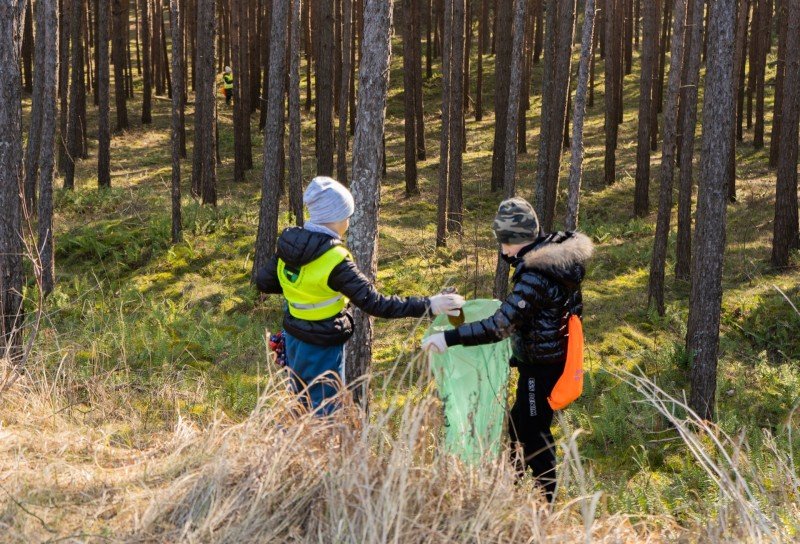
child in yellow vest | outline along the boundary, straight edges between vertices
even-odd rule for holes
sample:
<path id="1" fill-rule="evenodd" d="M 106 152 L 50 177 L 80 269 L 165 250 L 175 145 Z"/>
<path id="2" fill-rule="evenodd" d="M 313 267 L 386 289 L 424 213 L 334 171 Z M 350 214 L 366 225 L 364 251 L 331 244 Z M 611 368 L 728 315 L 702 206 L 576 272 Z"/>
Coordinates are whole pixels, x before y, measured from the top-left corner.
<path id="1" fill-rule="evenodd" d="M 304 202 L 310 215 L 303 227 L 289 227 L 278 238 L 277 252 L 257 275 L 256 283 L 260 292 L 283 294 L 286 304 L 283 322 L 286 347 L 286 365 L 291 370 L 294 390 L 301 394 L 305 404 L 319 414 L 330 414 L 338 405 L 329 400 L 337 394 L 336 381 L 344 381 L 346 357 L 345 343 L 353 335 L 353 319 L 350 309 L 350 303 L 373 316 L 387 318 L 422 317 L 429 309 L 434 315 L 444 313 L 457 315 L 464 302 L 463 297 L 453 294 L 403 298 L 382 295 L 360 271 L 342 241 L 354 209 L 353 197 L 345 187 L 331 178 L 318 176 L 311 181 L 304 194 Z"/>

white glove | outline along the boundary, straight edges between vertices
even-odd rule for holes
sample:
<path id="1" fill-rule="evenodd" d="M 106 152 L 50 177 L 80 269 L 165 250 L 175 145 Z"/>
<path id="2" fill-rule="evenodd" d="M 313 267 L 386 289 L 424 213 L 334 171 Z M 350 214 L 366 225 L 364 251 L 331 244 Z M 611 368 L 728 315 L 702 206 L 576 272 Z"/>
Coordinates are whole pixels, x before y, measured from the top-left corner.
<path id="1" fill-rule="evenodd" d="M 446 314 L 452 316 L 457 316 L 459 313 L 459 309 L 463 307 L 465 300 L 463 296 L 456 294 L 440 294 L 429 297 L 431 313 L 434 315 Z"/>
<path id="2" fill-rule="evenodd" d="M 445 338 L 444 333 L 436 333 L 424 339 L 421 346 L 424 351 L 432 353 L 444 353 L 448 347 Z"/>

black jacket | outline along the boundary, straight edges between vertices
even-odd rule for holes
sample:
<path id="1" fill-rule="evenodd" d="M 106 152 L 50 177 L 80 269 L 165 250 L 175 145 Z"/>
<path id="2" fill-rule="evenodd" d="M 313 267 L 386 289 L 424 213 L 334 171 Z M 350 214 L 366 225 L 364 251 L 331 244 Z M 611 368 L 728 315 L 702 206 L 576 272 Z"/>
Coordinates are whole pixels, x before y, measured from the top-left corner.
<path id="1" fill-rule="evenodd" d="M 381 295 L 374 286 L 361 272 L 352 260 L 346 259 L 333 269 L 328 280 L 328 286 L 350 299 L 351 303 L 366 313 L 378 317 L 386 318 L 423 317 L 429 306 L 429 299 L 416 297 L 402 298 L 394 296 L 388 297 Z M 314 260 L 336 245 L 341 245 L 341 241 L 325 234 L 309 231 L 299 227 L 290 227 L 283 231 L 277 242 L 277 251 L 264 268 L 258 271 L 256 279 L 257 288 L 264 293 L 282 293 L 277 273 L 278 257 L 288 265 L 298 268 Z M 286 308 L 284 314 L 283 325 L 286 332 L 302 341 L 323 346 L 341 345 L 353 335 L 353 319 L 349 306 L 335 317 L 319 321 L 308 321 L 293 317 Z"/>
<path id="2" fill-rule="evenodd" d="M 492 316 L 479 322 L 468 323 L 444 334 L 448 344 L 476 345 L 497 342 L 511 335 L 513 354 L 517 364 L 552 364 L 563 363 L 566 357 L 567 333 L 567 320 L 571 314 L 581 316 L 583 307 L 580 285 L 585 273 L 585 261 L 593 254 L 593 244 L 587 236 L 580 233 L 560 232 L 549 235 L 521 250 L 514 263 L 513 289 L 496 313 Z"/>

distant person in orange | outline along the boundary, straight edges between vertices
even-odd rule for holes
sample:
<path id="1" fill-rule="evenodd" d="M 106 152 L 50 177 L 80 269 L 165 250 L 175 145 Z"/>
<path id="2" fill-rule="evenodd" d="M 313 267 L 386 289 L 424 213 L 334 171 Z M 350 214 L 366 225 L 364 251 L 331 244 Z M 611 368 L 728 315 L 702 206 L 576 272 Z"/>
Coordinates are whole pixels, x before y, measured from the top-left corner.
<path id="1" fill-rule="evenodd" d="M 233 93 L 233 78 L 232 71 L 230 66 L 226 66 L 222 77 L 224 94 L 225 96 L 226 105 L 230 106 L 232 101 Z"/>

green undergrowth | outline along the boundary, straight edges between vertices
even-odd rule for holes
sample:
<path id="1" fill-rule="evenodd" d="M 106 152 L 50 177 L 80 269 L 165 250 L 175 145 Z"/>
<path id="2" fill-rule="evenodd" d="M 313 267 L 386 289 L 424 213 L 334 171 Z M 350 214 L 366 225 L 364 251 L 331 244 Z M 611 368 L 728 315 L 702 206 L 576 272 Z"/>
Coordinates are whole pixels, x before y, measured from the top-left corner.
<path id="1" fill-rule="evenodd" d="M 264 335 L 280 327 L 282 304 L 278 297 L 260 298 L 249 283 L 260 193 L 261 137 L 254 128 L 254 167 L 244 183 L 232 184 L 232 129 L 229 111 L 220 103 L 219 207 L 205 208 L 188 196 L 191 160 L 183 161 L 183 243 L 170 245 L 168 101 L 156 100 L 153 126 L 115 134 L 112 149 L 112 189 L 96 190 L 95 153 L 90 145 L 90 158 L 79 163 L 75 191 L 56 191 L 56 261 L 58 284 L 48 303 L 38 350 L 56 366 L 65 356 L 77 373 L 102 379 L 134 393 L 137 408 L 150 428 L 171 427 L 177 414 L 203 422 L 215 417 L 241 418 L 253 408 L 269 364 Z M 632 217 L 638 73 L 625 77 L 627 102 L 620 134 L 617 183 L 606 188 L 603 183 L 603 87 L 598 83 L 586 126 L 586 155 L 581 227 L 599 247 L 584 284 L 588 371 L 584 396 L 561 416 L 559 436 L 581 428 L 579 447 L 598 489 L 605 491 L 604 508 L 643 516 L 667 514 L 689 521 L 706 515 L 715 496 L 715 486 L 694 461 L 667 421 L 618 378 L 620 370 L 644 373 L 677 398 L 688 394 L 689 358 L 684 346 L 690 286 L 673 280 L 674 220 L 667 271 L 666 316 L 659 316 L 646 305 L 655 216 Z M 766 474 L 770 468 L 761 446 L 768 439 L 795 448 L 785 430 L 799 421 L 795 413 L 800 385 L 800 318 L 780 291 L 796 305 L 800 304 L 800 280 L 796 270 L 777 272 L 768 267 L 774 176 L 766 167 L 766 154 L 748 146 L 749 133 L 738 151 L 739 202 L 730 204 L 717 405 L 720 427 L 733 436 L 744 431 L 753 465 Z M 386 294 L 431 294 L 451 283 L 469 297 L 490 297 L 496 252 L 489 225 L 501 196 L 489 192 L 494 122 L 490 111 L 480 123 L 468 117 L 464 175 L 465 213 L 463 235 L 452 234 L 445 249 L 434 247 L 441 95 L 436 80 L 425 84 L 427 159 L 419 164 L 421 196 L 405 197 L 403 177 L 402 93 L 394 89 L 402 79 L 400 54 L 393 57 L 387 127 L 387 176 L 382 182 L 378 281 Z M 413 376 L 402 381 L 391 368 L 412 364 L 414 373 L 424 372 L 416 349 L 426 322 L 376 321 L 373 403 L 402 403 L 418 394 Z M 532 198 L 538 145 L 539 83 L 534 83 L 528 120 L 528 153 L 519 156 L 518 195 Z M 304 178 L 309 179 L 313 170 L 313 113 L 304 113 Z M 651 203 L 657 202 L 657 176 L 660 153 L 653 153 Z M 566 163 L 564 156 L 557 218 L 563 217 Z M 493 56 L 488 57 L 486 104 L 491 104 Z M 192 115 L 187 111 L 187 141 L 192 151 Z M 82 400 L 89 407 L 93 394 L 88 386 Z M 291 217 L 283 212 L 280 225 L 287 226 Z M 129 104 L 133 113 L 141 106 L 135 100 Z M 534 82 L 540 82 L 540 66 L 536 67 Z"/>

